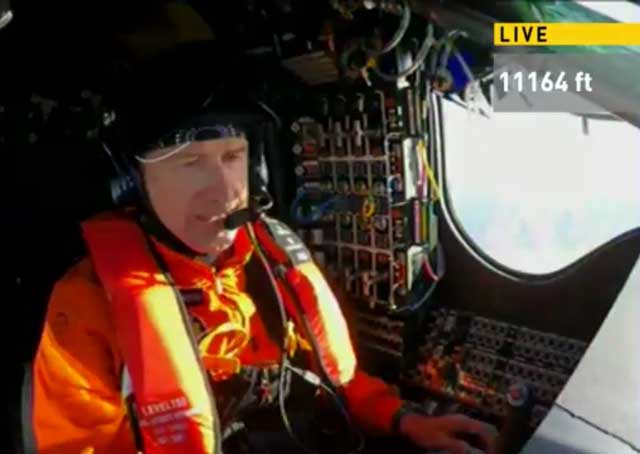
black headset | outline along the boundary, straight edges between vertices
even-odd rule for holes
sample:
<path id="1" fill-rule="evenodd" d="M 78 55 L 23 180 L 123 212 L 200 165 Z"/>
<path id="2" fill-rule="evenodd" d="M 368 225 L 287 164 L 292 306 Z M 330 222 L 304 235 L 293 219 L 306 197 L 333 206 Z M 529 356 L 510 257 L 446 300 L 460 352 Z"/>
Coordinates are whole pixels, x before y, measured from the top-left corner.
<path id="1" fill-rule="evenodd" d="M 112 165 L 116 175 L 110 179 L 109 186 L 112 201 L 116 207 L 125 207 L 133 205 L 139 205 L 140 201 L 141 184 L 139 172 L 135 169 L 134 164 L 122 149 L 125 145 L 126 138 L 122 137 L 123 131 L 113 124 L 117 115 L 114 111 L 104 112 L 100 132 L 100 142 Z"/>

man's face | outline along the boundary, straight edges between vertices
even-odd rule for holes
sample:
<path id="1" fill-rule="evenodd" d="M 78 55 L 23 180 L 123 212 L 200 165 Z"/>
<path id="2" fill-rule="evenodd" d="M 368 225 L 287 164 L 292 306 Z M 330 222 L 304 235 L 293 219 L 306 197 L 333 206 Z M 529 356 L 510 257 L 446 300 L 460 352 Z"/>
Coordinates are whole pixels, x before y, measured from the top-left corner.
<path id="1" fill-rule="evenodd" d="M 154 150 L 145 155 L 145 161 L 153 161 L 142 163 L 142 172 L 147 192 L 153 208 L 163 224 L 177 237 L 188 246 L 197 252 L 217 255 L 232 244 L 237 231 L 228 231 L 224 229 L 223 223 L 226 216 L 236 210 L 247 206 L 248 192 L 248 142 L 243 138 L 227 138 L 215 140 L 193 142 L 176 153 L 170 152 L 177 147 Z"/>

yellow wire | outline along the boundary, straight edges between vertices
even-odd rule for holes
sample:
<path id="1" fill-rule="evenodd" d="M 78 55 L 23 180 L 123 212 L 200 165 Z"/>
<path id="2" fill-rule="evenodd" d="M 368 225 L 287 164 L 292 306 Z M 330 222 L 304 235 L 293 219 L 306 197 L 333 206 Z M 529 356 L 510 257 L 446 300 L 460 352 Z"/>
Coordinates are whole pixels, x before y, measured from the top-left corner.
<path id="1" fill-rule="evenodd" d="M 434 174 L 433 170 L 429 164 L 427 156 L 427 152 L 424 140 L 420 140 L 417 146 L 421 156 L 423 163 L 425 169 L 432 189 L 435 193 L 434 201 L 438 201 L 441 197 L 441 191 Z"/>
<path id="2" fill-rule="evenodd" d="M 424 150 L 427 149 L 423 146 L 423 142 L 422 140 L 418 142 L 417 146 L 418 156 L 420 161 L 421 171 L 420 176 L 422 179 L 423 175 L 427 175 L 427 167 L 428 165 L 426 161 Z M 420 183 L 423 184 L 422 180 Z"/>
<path id="3" fill-rule="evenodd" d="M 367 199 L 364 202 L 362 206 L 362 213 L 363 217 L 367 220 L 371 218 L 375 213 L 376 209 L 375 205 L 375 201 L 373 198 L 373 196 L 369 195 Z"/>
<path id="4" fill-rule="evenodd" d="M 354 20 L 353 13 L 356 12 L 359 7 L 359 5 L 355 5 L 347 6 L 343 4 L 340 2 L 338 2 L 337 7 L 338 10 L 343 17 L 348 20 Z"/>

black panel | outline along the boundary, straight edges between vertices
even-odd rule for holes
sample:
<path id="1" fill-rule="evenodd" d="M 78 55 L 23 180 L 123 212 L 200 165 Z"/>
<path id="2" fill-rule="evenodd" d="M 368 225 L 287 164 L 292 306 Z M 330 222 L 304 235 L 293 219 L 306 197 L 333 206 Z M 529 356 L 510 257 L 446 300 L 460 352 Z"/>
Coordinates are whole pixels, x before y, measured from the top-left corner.
<path id="1" fill-rule="evenodd" d="M 435 296 L 450 308 L 473 311 L 487 317 L 587 341 L 593 338 L 619 293 L 640 253 L 640 228 L 628 233 L 602 246 L 585 260 L 564 272 L 557 278 L 546 284 L 530 284 L 515 282 L 486 268 L 469 253 L 448 225 L 443 222 L 440 228 L 441 238 L 447 258 L 447 272 Z"/>

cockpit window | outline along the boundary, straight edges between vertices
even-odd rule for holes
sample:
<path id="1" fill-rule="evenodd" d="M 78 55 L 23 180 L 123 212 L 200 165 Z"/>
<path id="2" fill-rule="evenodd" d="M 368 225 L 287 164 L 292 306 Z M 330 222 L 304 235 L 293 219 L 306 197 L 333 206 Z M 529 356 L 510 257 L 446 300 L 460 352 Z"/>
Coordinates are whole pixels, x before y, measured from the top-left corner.
<path id="1" fill-rule="evenodd" d="M 640 17 L 640 6 L 632 1 L 624 0 L 584 0 L 556 2 L 540 2 L 530 0 L 520 5 L 524 5 L 520 9 L 524 19 L 538 20 L 544 22 L 637 22 Z"/>
<path id="2" fill-rule="evenodd" d="M 640 226 L 640 128 L 606 115 L 585 117 L 564 113 L 492 113 L 489 118 L 467 112 L 463 106 L 444 100 L 442 106 L 445 154 L 446 184 L 452 210 L 462 229 L 485 254 L 509 268 L 526 273 L 539 274 L 551 273 L 567 266 L 603 243 L 628 230 Z"/>
<path id="3" fill-rule="evenodd" d="M 635 23 L 640 22 L 640 5 L 634 3 L 630 1 L 616 1 L 606 0 L 602 1 L 590 0 L 584 0 L 575 2 L 590 10 L 601 14 L 614 20 L 614 21 Z"/>

